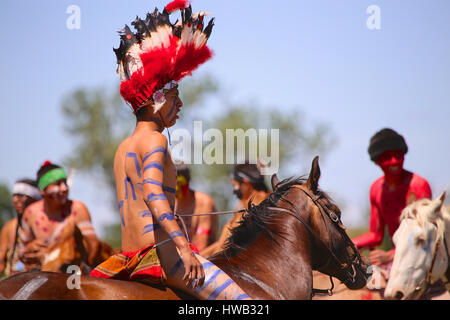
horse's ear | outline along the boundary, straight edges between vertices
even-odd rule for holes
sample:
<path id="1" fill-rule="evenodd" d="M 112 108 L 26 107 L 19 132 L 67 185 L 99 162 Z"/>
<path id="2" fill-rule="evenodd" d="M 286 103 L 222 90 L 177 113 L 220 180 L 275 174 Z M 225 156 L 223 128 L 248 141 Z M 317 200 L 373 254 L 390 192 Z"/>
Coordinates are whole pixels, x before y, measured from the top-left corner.
<path id="1" fill-rule="evenodd" d="M 279 180 L 276 174 L 273 174 L 271 178 L 271 180 L 272 190 L 275 191 L 276 187 L 276 186 L 279 182 Z"/>
<path id="2" fill-rule="evenodd" d="M 417 201 L 417 198 L 416 194 L 412 191 L 408 194 L 407 198 L 406 203 L 407 206 L 416 201 Z"/>
<path id="3" fill-rule="evenodd" d="M 446 196 L 446 191 L 443 191 L 443 192 L 439 198 L 438 198 L 442 204 L 443 203 L 444 203 Z"/>
<path id="4" fill-rule="evenodd" d="M 440 211 L 444 203 L 446 196 L 446 191 L 442 191 L 444 192 L 435 200 L 439 201 L 438 210 Z"/>
<path id="5" fill-rule="evenodd" d="M 313 160 L 312 163 L 311 170 L 307 181 L 306 184 L 314 193 L 317 192 L 318 187 L 318 183 L 320 176 L 319 157 L 320 156 L 316 156 Z"/>

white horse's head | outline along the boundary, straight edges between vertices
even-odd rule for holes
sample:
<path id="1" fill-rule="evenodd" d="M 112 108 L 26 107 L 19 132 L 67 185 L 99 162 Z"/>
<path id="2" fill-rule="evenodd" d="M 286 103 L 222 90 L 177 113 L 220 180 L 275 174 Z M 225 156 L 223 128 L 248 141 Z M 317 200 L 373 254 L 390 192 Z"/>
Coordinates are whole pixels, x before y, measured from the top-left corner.
<path id="1" fill-rule="evenodd" d="M 394 235 L 393 239 L 396 249 L 392 267 L 387 285 L 384 294 L 385 298 L 398 299 L 419 299 L 426 289 L 427 285 L 436 281 L 440 278 L 444 276 L 448 266 L 448 253 L 446 252 L 445 237 L 449 242 L 450 222 L 450 215 L 443 205 L 445 198 L 445 191 L 441 196 L 434 200 L 422 199 L 409 204 L 402 212 L 400 219 L 401 223 Z"/>

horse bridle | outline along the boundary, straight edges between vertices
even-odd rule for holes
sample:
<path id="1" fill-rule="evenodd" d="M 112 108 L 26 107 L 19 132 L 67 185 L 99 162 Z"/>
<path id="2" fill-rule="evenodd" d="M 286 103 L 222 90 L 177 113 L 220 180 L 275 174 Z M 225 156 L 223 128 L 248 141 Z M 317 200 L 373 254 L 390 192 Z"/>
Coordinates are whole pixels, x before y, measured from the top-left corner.
<path id="1" fill-rule="evenodd" d="M 445 235 L 442 240 L 444 243 L 444 247 L 442 247 L 440 239 L 437 239 L 436 244 L 433 251 L 433 256 L 431 265 L 424 280 L 423 279 L 415 289 L 416 292 L 423 290 L 424 293 L 431 284 L 431 279 L 434 266 L 438 253 L 439 251 L 444 259 L 446 256 L 447 258 L 448 263 L 450 263 L 450 259 L 449 255 L 448 248 L 445 237 Z M 429 221 L 437 227 L 437 223 L 435 221 L 429 220 Z M 447 282 L 444 284 L 448 284 L 450 279 L 447 279 Z M 446 270 L 449 270 L 449 266 L 448 269 Z"/>
<path id="2" fill-rule="evenodd" d="M 324 243 L 316 233 L 300 215 L 295 205 L 283 197 L 279 199 L 286 202 L 294 208 L 295 212 L 285 208 L 275 207 L 268 207 L 272 210 L 277 210 L 289 214 L 302 223 L 315 240 L 317 240 L 329 253 L 332 258 L 336 261 L 339 266 L 341 271 L 345 272 L 347 279 L 350 283 L 354 283 L 356 280 L 356 270 L 354 265 L 362 263 L 357 253 L 358 252 L 353 243 L 346 233 L 338 215 L 334 212 L 325 209 L 322 204 L 318 200 L 322 197 L 319 195 L 312 195 L 305 189 L 297 185 L 295 185 L 288 187 L 299 189 L 305 193 L 313 202 L 319 210 L 322 216 L 327 216 L 337 228 L 346 241 L 346 245 L 350 244 L 355 254 L 351 257 L 352 261 L 350 266 L 352 271 L 347 270 L 349 267 L 347 263 L 343 263 L 328 246 L 328 245 Z M 312 296 L 316 293 L 327 293 L 328 295 L 332 295 L 332 291 L 334 287 L 334 283 L 330 275 L 331 289 L 313 289 Z M 322 268 L 330 263 L 330 258 L 328 258 L 324 265 L 318 267 L 318 269 Z"/>

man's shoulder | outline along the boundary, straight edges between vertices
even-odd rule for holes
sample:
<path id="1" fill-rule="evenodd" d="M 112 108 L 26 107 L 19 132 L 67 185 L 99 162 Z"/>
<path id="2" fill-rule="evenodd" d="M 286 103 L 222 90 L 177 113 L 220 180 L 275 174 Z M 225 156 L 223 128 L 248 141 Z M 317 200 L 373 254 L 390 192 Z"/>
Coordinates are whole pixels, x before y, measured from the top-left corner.
<path id="1" fill-rule="evenodd" d="M 385 179 L 384 175 L 375 180 L 372 184 L 370 188 L 370 192 L 372 193 L 376 192 L 381 191 L 383 185 L 385 181 Z"/>
<path id="2" fill-rule="evenodd" d="M 33 213 L 35 213 L 42 210 L 44 201 L 45 200 L 41 199 L 33 203 L 28 206 L 27 207 L 24 212 L 24 217 L 28 217 L 29 218 L 35 214 Z"/>
<path id="3" fill-rule="evenodd" d="M 3 225 L 2 230 L 2 232 L 8 232 L 15 229 L 17 226 L 17 218 L 14 218 L 9 220 Z"/>
<path id="4" fill-rule="evenodd" d="M 417 190 L 418 191 L 426 191 L 427 193 L 431 193 L 431 188 L 428 181 L 426 179 L 415 173 L 412 173 L 412 177 L 410 183 L 410 189 L 414 191 L 416 188 Z"/>
<path id="5" fill-rule="evenodd" d="M 87 207 L 82 201 L 78 200 L 70 200 L 71 202 L 71 206 L 72 210 L 82 209 L 86 209 Z"/>
<path id="6" fill-rule="evenodd" d="M 411 184 L 418 185 L 429 185 L 428 181 L 426 179 L 419 175 L 415 173 L 412 173 Z"/>
<path id="7" fill-rule="evenodd" d="M 214 205 L 214 200 L 211 196 L 206 193 L 201 191 L 196 190 L 194 191 L 195 199 L 195 200 L 200 202 L 203 204 L 209 204 Z"/>

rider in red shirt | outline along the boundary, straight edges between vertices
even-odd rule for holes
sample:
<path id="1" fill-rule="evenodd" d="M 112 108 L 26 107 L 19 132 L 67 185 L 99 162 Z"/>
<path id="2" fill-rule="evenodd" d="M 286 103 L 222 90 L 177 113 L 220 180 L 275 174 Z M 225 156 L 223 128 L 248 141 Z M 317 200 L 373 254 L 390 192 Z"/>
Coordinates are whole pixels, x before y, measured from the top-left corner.
<path id="1" fill-rule="evenodd" d="M 429 184 L 425 179 L 414 173 L 408 171 L 403 168 L 404 156 L 409 150 L 403 137 L 393 130 L 386 128 L 378 132 L 371 138 L 368 150 L 371 160 L 375 162 L 383 171 L 384 175 L 376 180 L 372 185 L 370 189 L 370 202 L 371 206 L 370 223 L 370 231 L 352 240 L 358 249 L 362 249 L 367 248 L 372 249 L 382 243 L 386 224 L 391 240 L 400 223 L 399 218 L 403 209 L 407 204 L 407 199 L 412 199 L 431 198 L 431 190 Z M 395 248 L 389 251 L 379 250 L 372 250 L 369 256 L 370 260 L 373 265 L 381 265 L 390 263 L 394 259 Z"/>

